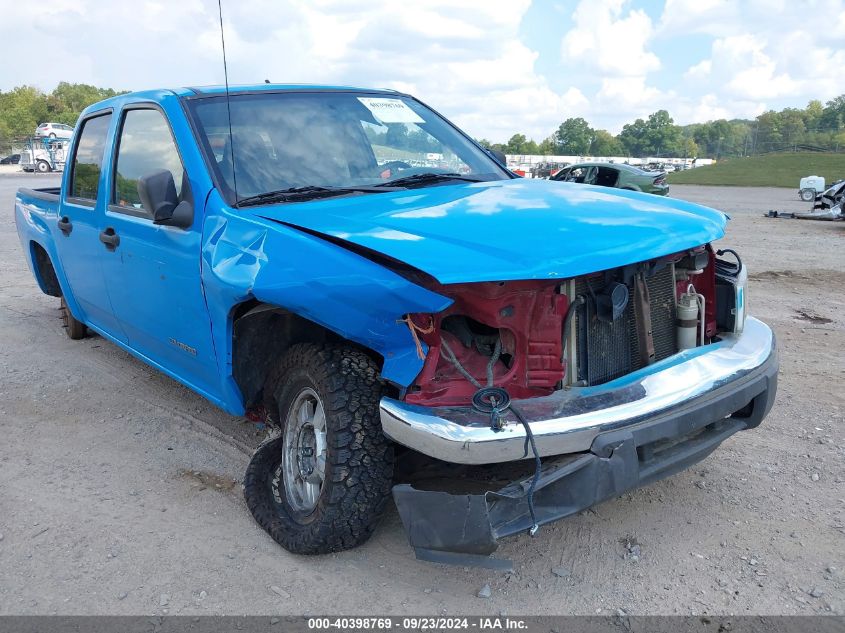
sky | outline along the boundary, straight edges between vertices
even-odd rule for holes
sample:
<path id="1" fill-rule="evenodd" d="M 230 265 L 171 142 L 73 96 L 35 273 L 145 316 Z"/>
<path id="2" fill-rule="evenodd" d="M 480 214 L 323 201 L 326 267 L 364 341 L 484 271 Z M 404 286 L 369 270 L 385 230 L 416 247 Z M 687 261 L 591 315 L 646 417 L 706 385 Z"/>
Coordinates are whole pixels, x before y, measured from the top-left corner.
<path id="1" fill-rule="evenodd" d="M 473 136 L 501 143 L 517 132 L 542 141 L 567 117 L 582 116 L 594 126 L 618 133 L 625 123 L 665 108 L 680 125 L 722 118 L 751 118 L 768 109 L 805 106 L 810 99 L 828 100 L 845 91 L 845 0 L 222 0 L 230 85 L 265 81 L 384 87 L 409 92 L 455 122 Z M 28 83 L 49 92 L 60 80 L 131 90 L 224 83 L 217 0 L 0 0 L 0 91 Z"/>

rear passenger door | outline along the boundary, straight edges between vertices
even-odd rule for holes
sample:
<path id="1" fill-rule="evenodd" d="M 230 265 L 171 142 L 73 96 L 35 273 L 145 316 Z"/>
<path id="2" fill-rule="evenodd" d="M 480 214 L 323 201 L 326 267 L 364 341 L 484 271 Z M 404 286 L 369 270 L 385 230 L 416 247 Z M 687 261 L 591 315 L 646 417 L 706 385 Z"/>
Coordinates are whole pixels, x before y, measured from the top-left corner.
<path id="1" fill-rule="evenodd" d="M 57 230 L 54 239 L 60 262 L 70 287 L 69 303 L 79 310 L 77 316 L 89 325 L 122 341 L 126 340 L 115 314 L 107 292 L 100 256 L 104 248 L 100 226 L 107 201 L 107 189 L 102 186 L 104 161 L 110 140 L 109 135 L 113 116 L 111 110 L 94 113 L 79 124 L 79 134 L 62 191 Z"/>
<path id="2" fill-rule="evenodd" d="M 162 369 L 204 394 L 212 394 L 219 390 L 216 360 L 200 274 L 202 202 L 194 204 L 194 220 L 191 226 L 184 228 L 154 224 L 151 211 L 144 207 L 138 192 L 138 179 L 162 169 L 170 170 L 181 199 L 193 203 L 190 182 L 169 124 L 164 112 L 148 103 L 124 107 L 116 133 L 115 149 L 110 170 L 110 197 L 105 214 L 105 231 L 113 233 L 120 242 L 103 256 L 105 278 L 117 314 L 128 336 L 130 346 Z"/>

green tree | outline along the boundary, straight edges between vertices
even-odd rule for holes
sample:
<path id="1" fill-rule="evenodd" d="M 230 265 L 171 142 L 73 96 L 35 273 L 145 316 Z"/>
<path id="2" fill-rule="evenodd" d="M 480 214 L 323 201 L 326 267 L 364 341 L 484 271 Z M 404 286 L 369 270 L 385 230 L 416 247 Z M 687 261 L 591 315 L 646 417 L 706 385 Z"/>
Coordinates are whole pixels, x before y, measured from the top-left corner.
<path id="1" fill-rule="evenodd" d="M 593 156 L 609 157 L 610 156 L 620 156 L 626 154 L 620 141 L 606 130 L 595 130 L 593 139 L 589 149 L 589 154 Z"/>
<path id="2" fill-rule="evenodd" d="M 594 132 L 585 119 L 578 117 L 566 119 L 559 127 L 554 136 L 557 147 L 556 153 L 560 155 L 584 155 L 589 153 L 594 136 Z"/>
<path id="3" fill-rule="evenodd" d="M 643 119 L 639 118 L 633 122 L 624 125 L 618 139 L 626 151 L 627 155 L 638 156 L 646 154 L 647 140 L 646 141 L 647 131 L 646 123 Z"/>
<path id="4" fill-rule="evenodd" d="M 513 135 L 505 146 L 505 153 L 508 154 L 525 155 L 538 153 L 538 146 L 533 140 L 529 140 L 524 134 L 517 134 Z"/>
<path id="5" fill-rule="evenodd" d="M 820 128 L 833 132 L 837 132 L 845 126 L 845 93 L 831 100 L 826 103 L 821 116 L 818 122 Z"/>
<path id="6" fill-rule="evenodd" d="M 545 155 L 552 155 L 556 154 L 556 144 L 553 135 L 543 140 L 538 146 L 538 154 Z"/>

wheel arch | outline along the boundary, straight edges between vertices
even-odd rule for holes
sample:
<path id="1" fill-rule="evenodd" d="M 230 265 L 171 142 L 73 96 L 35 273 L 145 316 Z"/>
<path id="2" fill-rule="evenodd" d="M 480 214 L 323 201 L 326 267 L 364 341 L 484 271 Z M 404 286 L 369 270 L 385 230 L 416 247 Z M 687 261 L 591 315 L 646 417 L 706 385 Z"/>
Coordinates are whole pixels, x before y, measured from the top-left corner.
<path id="1" fill-rule="evenodd" d="M 44 247 L 36 241 L 30 240 L 30 255 L 32 264 L 32 268 L 37 282 L 43 293 L 55 297 L 61 297 L 62 293 L 60 284 L 50 256 Z"/>
<path id="2" fill-rule="evenodd" d="M 236 306 L 232 312 L 232 336 L 231 345 L 232 377 L 240 391 L 244 406 L 248 408 L 260 404 L 265 380 L 279 358 L 293 345 L 299 343 L 332 343 L 345 345 L 362 350 L 382 369 L 384 362 L 383 356 L 376 351 L 344 338 L 331 330 L 285 308 L 255 300 L 250 300 Z"/>

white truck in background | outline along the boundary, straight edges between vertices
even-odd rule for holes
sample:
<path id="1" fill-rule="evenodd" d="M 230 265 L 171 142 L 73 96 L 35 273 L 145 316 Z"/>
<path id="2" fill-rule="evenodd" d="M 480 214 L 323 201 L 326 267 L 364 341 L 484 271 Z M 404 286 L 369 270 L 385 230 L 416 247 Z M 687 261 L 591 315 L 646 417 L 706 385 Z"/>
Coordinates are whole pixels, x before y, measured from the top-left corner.
<path id="1" fill-rule="evenodd" d="M 24 171 L 44 173 L 53 172 L 62 172 L 65 165 L 70 139 L 60 139 L 45 137 L 34 137 L 27 140 L 24 148 L 21 152 L 20 166 Z"/>

